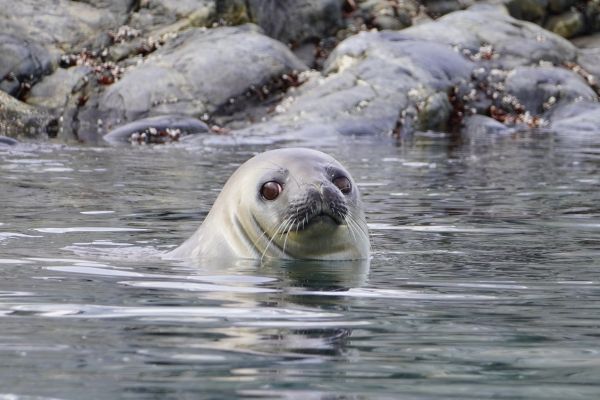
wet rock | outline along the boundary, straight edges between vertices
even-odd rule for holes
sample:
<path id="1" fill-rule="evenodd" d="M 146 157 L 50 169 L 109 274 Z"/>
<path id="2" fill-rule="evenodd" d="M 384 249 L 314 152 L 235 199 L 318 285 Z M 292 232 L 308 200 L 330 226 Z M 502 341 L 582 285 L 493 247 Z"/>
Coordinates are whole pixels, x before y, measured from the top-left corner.
<path id="1" fill-rule="evenodd" d="M 27 97 L 26 102 L 31 105 L 42 107 L 57 112 L 61 112 L 66 107 L 69 100 L 75 92 L 77 87 L 91 74 L 91 68 L 84 66 L 79 66 L 67 69 L 59 68 L 51 75 L 45 77 L 37 84 L 33 87 Z"/>
<path id="2" fill-rule="evenodd" d="M 590 86 L 596 89 L 599 95 L 600 93 L 600 47 L 581 49 L 577 59 L 577 64 L 583 68 L 582 75 Z"/>
<path id="3" fill-rule="evenodd" d="M 16 138 L 21 137 L 33 137 L 38 138 L 47 137 L 55 133 L 54 128 L 57 122 L 43 111 L 28 105 L 18 100 L 2 91 L 0 91 L 0 135 Z"/>
<path id="4" fill-rule="evenodd" d="M 245 137 L 259 134 L 274 135 L 280 133 L 282 137 L 317 137 L 335 133 L 351 135 L 374 134 L 390 134 L 403 138 L 421 131 L 453 132 L 461 127 L 466 133 L 505 134 L 519 129 L 542 128 L 548 124 L 547 115 L 557 107 L 577 101 L 596 101 L 597 93 L 576 66 L 577 49 L 565 39 L 529 22 L 516 20 L 497 7 L 478 6 L 447 15 L 434 22 L 411 27 L 398 32 L 363 32 L 340 43 L 327 60 L 323 74 L 314 72 L 304 77 L 306 81 L 301 87 L 289 91 L 287 96 L 275 109 L 275 113 L 266 121 L 234 133 Z"/>
<path id="5" fill-rule="evenodd" d="M 365 25 L 367 29 L 390 30 L 399 30 L 412 25 L 412 21 L 419 11 L 419 3 L 411 1 L 397 2 L 392 2 L 385 0 L 368 0 L 357 3 L 357 9 L 352 16 L 354 20 L 355 29 L 360 29 L 360 25 Z"/>
<path id="6" fill-rule="evenodd" d="M 439 19 L 434 23 L 429 23 L 410 27 L 402 32 L 417 37 L 455 46 L 467 55 L 476 58 L 482 46 L 492 46 L 493 53 L 489 57 L 488 64 L 504 69 L 508 69 L 523 65 L 531 65 L 543 61 L 558 64 L 574 60 L 577 54 L 575 46 L 565 39 L 545 30 L 539 26 L 525 21 L 516 20 L 497 7 L 482 5 L 463 11 L 451 13 Z"/>
<path id="7" fill-rule="evenodd" d="M 204 27 L 210 26 L 217 19 L 216 10 L 216 0 L 146 0 L 141 2 L 139 9 L 132 14 L 128 24 L 133 27 L 141 30 L 144 32 L 150 32 L 158 28 L 174 24 L 183 20 L 187 20 L 187 26 Z"/>
<path id="8" fill-rule="evenodd" d="M 276 108 L 277 115 L 269 122 L 248 128 L 241 134 L 247 134 L 258 131 L 287 133 L 295 131 L 297 135 L 323 135 L 327 132 L 335 132 L 346 135 L 391 134 L 403 137 L 410 135 L 417 130 L 442 130 L 448 128 L 448 120 L 452 109 L 447 96 L 454 84 L 469 79 L 473 64 L 448 46 L 410 37 L 398 32 L 363 32 L 346 40 L 339 45 L 327 60 L 324 77 L 314 72 L 300 88 L 288 92 L 289 96 Z"/>
<path id="9" fill-rule="evenodd" d="M 209 132 L 208 126 L 203 122 L 194 118 L 182 116 L 172 116 L 159 116 L 146 118 L 129 123 L 119 127 L 104 135 L 103 139 L 108 142 L 113 144 L 124 143 L 142 144 L 155 143 L 160 144 L 179 141 L 183 136 L 200 133 L 205 133 Z"/>
<path id="10" fill-rule="evenodd" d="M 0 89 L 10 94 L 15 97 L 22 98 L 35 83 L 40 80 L 43 76 L 51 73 L 55 67 L 55 60 L 48 50 L 33 41 L 10 34 L 0 33 Z"/>
<path id="11" fill-rule="evenodd" d="M 127 16 L 114 13 L 108 8 L 99 8 L 83 2 L 64 0 L 48 0 L 41 2 L 37 0 L 22 0 L 18 1 L 0 0 L 0 17 L 3 33 L 10 34 L 20 38 L 25 38 L 44 46 L 50 51 L 56 53 L 60 50 L 69 51 L 76 49 L 79 45 L 101 32 L 118 27 Z"/>
<path id="12" fill-rule="evenodd" d="M 450 127 L 449 122 L 453 109 L 447 91 L 443 91 L 439 92 L 436 92 L 428 96 L 419 106 L 417 114 L 418 118 L 418 124 L 417 126 L 419 130 L 429 130 L 441 132 L 448 131 Z"/>
<path id="13" fill-rule="evenodd" d="M 506 81 L 506 93 L 516 97 L 526 110 L 535 115 L 540 115 L 555 107 L 573 102 L 582 100 L 593 101 L 597 100 L 597 96 L 593 89 L 578 75 L 568 69 L 553 67 L 519 67 L 508 74 Z"/>
<path id="14" fill-rule="evenodd" d="M 252 22 L 260 26 L 267 35 L 285 43 L 298 45 L 310 41 L 314 41 L 335 34 L 337 30 L 343 27 L 342 10 L 342 0 L 224 0 L 216 2 L 216 9 L 217 19 L 229 25 L 237 25 Z"/>
<path id="15" fill-rule="evenodd" d="M 456 11 L 462 10 L 469 7 L 476 2 L 472 0 L 426 0 L 421 2 L 425 5 L 426 12 L 434 18 L 438 18 L 443 15 Z"/>
<path id="16" fill-rule="evenodd" d="M 473 115 L 465 118 L 463 122 L 463 128 L 461 131 L 461 136 L 468 139 L 473 140 L 479 138 L 483 138 L 491 136 L 505 135 L 509 135 L 516 132 L 515 128 L 507 126 L 504 124 L 490 117 L 482 115 Z"/>
<path id="17" fill-rule="evenodd" d="M 264 35 L 253 25 L 236 27 L 224 27 L 207 30 L 191 29 L 181 34 L 150 55 L 140 64 L 129 67 L 115 83 L 90 91 L 88 103 L 75 113 L 65 116 L 66 123 L 77 121 L 73 134 L 81 140 L 96 141 L 95 137 L 124 123 L 151 116 L 170 114 L 208 117 L 227 107 L 229 112 L 237 104 L 260 101 L 269 95 L 269 84 L 284 75 L 306 68 L 290 51 L 286 46 Z"/>
<path id="18" fill-rule="evenodd" d="M 580 48 L 590 49 L 591 48 L 600 48 L 600 33 L 597 33 L 589 35 L 574 38 L 571 40 L 573 44 Z"/>
<path id="19" fill-rule="evenodd" d="M 574 138 L 584 136 L 600 138 L 600 103 L 594 102 L 584 102 L 586 101 L 568 104 L 556 109 L 552 114 L 551 119 L 551 129 L 561 136 Z"/>
<path id="20" fill-rule="evenodd" d="M 15 139 L 4 136 L 0 136 L 0 146 L 4 145 L 5 146 L 10 146 L 18 144 L 19 142 L 16 140 Z"/>
<path id="21" fill-rule="evenodd" d="M 309 40 L 313 40 L 332 35 L 343 26 L 341 11 L 342 2 L 338 0 L 248 0 L 247 2 L 252 22 L 258 24 L 266 34 L 285 43 L 301 43 Z"/>
<path id="22" fill-rule="evenodd" d="M 555 16 L 551 17 L 545 25 L 546 29 L 566 38 L 571 38 L 584 32 L 585 28 L 585 21 L 584 16 L 581 12 L 574 10 Z"/>
<path id="23" fill-rule="evenodd" d="M 512 16 L 518 19 L 539 23 L 543 22 L 546 16 L 546 10 L 548 6 L 548 0 L 510 0 L 505 3 Z"/>
<path id="24" fill-rule="evenodd" d="M 95 8 L 102 10 L 106 10 L 110 11 L 115 18 L 119 24 L 123 24 L 127 21 L 130 12 L 134 10 L 143 1 L 137 0 L 71 0 L 87 4 Z M 183 3 L 185 0 L 177 0 Z"/>

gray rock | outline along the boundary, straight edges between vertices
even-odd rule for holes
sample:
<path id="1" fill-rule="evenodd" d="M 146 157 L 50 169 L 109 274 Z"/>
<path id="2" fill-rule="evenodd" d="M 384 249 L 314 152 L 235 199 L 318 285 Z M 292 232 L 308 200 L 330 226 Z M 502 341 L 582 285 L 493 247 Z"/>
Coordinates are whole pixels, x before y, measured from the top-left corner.
<path id="1" fill-rule="evenodd" d="M 299 45 L 309 41 L 316 41 L 321 38 L 333 35 L 344 25 L 342 18 L 342 8 L 343 0 L 218 0 L 216 4 L 217 19 L 229 25 L 237 25 L 252 22 L 260 26 L 266 34 L 282 42 Z"/>
<path id="2" fill-rule="evenodd" d="M 443 130 L 448 128 L 448 122 L 452 109 L 448 99 L 448 94 L 453 86 L 469 78 L 474 64 L 447 46 L 406 36 L 399 32 L 363 32 L 344 41 L 336 48 L 327 61 L 324 77 L 314 73 L 303 86 L 294 91 L 288 92 L 289 96 L 276 109 L 277 114 L 269 122 L 246 129 L 240 134 L 245 135 L 260 132 L 270 134 L 278 131 L 284 134 L 294 132 L 298 135 L 312 135 L 316 132 L 335 132 L 347 135 L 382 134 L 405 136 L 413 134 L 417 130 Z"/>
<path id="3" fill-rule="evenodd" d="M 576 37 L 571 40 L 573 44 L 580 48 L 593 49 L 600 48 L 600 32 L 594 34 Z"/>
<path id="4" fill-rule="evenodd" d="M 162 26 L 174 24 L 179 21 L 188 20 L 188 25 L 198 27 L 209 26 L 216 21 L 216 0 L 147 0 L 142 3 L 137 11 L 132 14 L 128 23 L 132 27 L 142 30 L 144 32 L 149 32 Z"/>
<path id="5" fill-rule="evenodd" d="M 474 4 L 476 2 L 473 0 L 426 0 L 421 2 L 426 6 L 426 12 L 434 17 L 439 17 L 448 13 L 464 9 Z"/>
<path id="6" fill-rule="evenodd" d="M 0 90 L 0 135 L 16 138 L 21 137 L 32 137 L 39 138 L 53 136 L 56 134 L 57 121 L 44 112 L 26 104 L 16 99 Z"/>
<path id="7" fill-rule="evenodd" d="M 4 33 L 34 41 L 44 46 L 51 52 L 58 52 L 59 50 L 70 51 L 76 50 L 79 45 L 100 32 L 118 27 L 123 20 L 122 16 L 118 17 L 108 9 L 97 8 L 86 3 L 66 0 L 46 0 L 42 2 L 38 0 L 22 0 L 18 1 L 0 0 L 0 19 Z"/>
<path id="8" fill-rule="evenodd" d="M 556 67 L 519 67 L 508 74 L 506 81 L 506 93 L 515 96 L 528 112 L 537 115 L 541 115 L 556 107 L 576 101 L 597 101 L 597 95 L 580 76 L 569 70 Z"/>
<path id="9" fill-rule="evenodd" d="M 492 118 L 482 115 L 473 115 L 465 118 L 463 122 L 463 127 L 461 131 L 461 136 L 469 140 L 470 141 L 484 139 L 491 136 L 508 135 L 512 134 L 516 132 L 515 128 L 507 126 L 504 124 Z"/>
<path id="10" fill-rule="evenodd" d="M 580 50 L 577 60 L 577 64 L 578 64 L 585 70 L 584 75 L 588 74 L 586 77 L 588 84 L 596 88 L 597 91 L 600 90 L 600 47 L 595 48 L 584 49 Z"/>
<path id="11" fill-rule="evenodd" d="M 0 136 L 0 145 L 9 146 L 15 145 L 19 143 L 17 140 L 4 136 Z"/>
<path id="12" fill-rule="evenodd" d="M 340 43 L 327 60 L 323 76 L 314 72 L 299 89 L 288 92 L 288 97 L 280 103 L 275 112 L 267 121 L 236 132 L 237 137 L 280 134 L 280 138 L 307 137 L 319 138 L 329 134 L 390 134 L 403 137 L 422 131 L 453 131 L 461 126 L 467 136 L 508 134 L 520 129 L 543 127 L 547 119 L 543 118 L 556 108 L 577 101 L 595 101 L 598 97 L 589 84 L 576 73 L 565 68 L 551 65 L 573 65 L 578 50 L 566 40 L 534 24 L 514 19 L 497 7 L 478 6 L 471 9 L 446 15 L 437 21 L 409 28 L 399 32 L 378 32 L 360 33 Z M 472 113 L 487 114 L 477 116 Z"/>
<path id="13" fill-rule="evenodd" d="M 271 81 L 295 70 L 301 71 L 306 68 L 284 45 L 260 33 L 254 25 L 208 29 L 191 29 L 181 34 L 150 55 L 139 65 L 130 67 L 120 80 L 109 86 L 89 91 L 89 101 L 82 109 L 64 116 L 66 124 L 75 123 L 73 134 L 81 140 L 97 141 L 97 136 L 122 124 L 151 116 L 173 114 L 189 116 L 208 116 L 218 112 L 222 109 L 240 103 L 245 105 L 249 102 L 260 101 L 252 94 L 259 91 L 263 96 Z"/>
<path id="14" fill-rule="evenodd" d="M 29 40 L 8 34 L 0 33 L 0 89 L 16 97 L 22 97 L 27 92 L 29 87 L 34 84 L 44 76 L 51 73 L 55 67 L 55 60 L 45 48 L 36 43 Z"/>
<path id="15" fill-rule="evenodd" d="M 84 66 L 65 69 L 59 68 L 51 75 L 45 77 L 37 84 L 32 89 L 27 97 L 26 102 L 31 105 L 42 107 L 57 112 L 61 112 L 67 105 L 68 101 L 75 92 L 77 87 L 81 85 L 87 76 L 91 74 L 91 68 Z"/>
<path id="16" fill-rule="evenodd" d="M 455 46 L 476 58 L 482 46 L 492 45 L 493 53 L 489 64 L 507 69 L 522 65 L 529 65 L 536 64 L 540 61 L 547 61 L 557 65 L 576 58 L 577 50 L 574 45 L 562 37 L 547 31 L 535 24 L 524 21 L 517 20 L 502 12 L 498 7 L 486 6 L 477 6 L 464 11 L 455 12 L 442 17 L 434 23 L 428 23 L 407 28 L 403 32 L 409 35 Z"/>
<path id="17" fill-rule="evenodd" d="M 597 139 L 600 138 L 600 103 L 594 102 L 575 102 L 559 108 L 552 114 L 550 128 L 561 136 L 568 138 L 580 138 L 584 137 Z"/>
<path id="18" fill-rule="evenodd" d="M 129 17 L 129 13 L 137 7 L 140 2 L 139 0 L 72 0 L 78 2 L 85 3 L 97 9 L 103 10 L 107 10 L 111 12 L 118 24 L 122 24 L 126 23 Z M 184 2 L 184 0 L 177 0 L 181 2 Z"/>
<path id="19" fill-rule="evenodd" d="M 251 20 L 260 26 L 266 34 L 285 43 L 301 43 L 311 39 L 317 39 L 335 34 L 335 32 L 343 26 L 341 13 L 342 1 L 338 0 L 247 0 Z"/>
<path id="20" fill-rule="evenodd" d="M 183 136 L 193 134 L 209 132 L 209 128 L 205 123 L 194 118 L 179 116 L 170 115 L 164 116 L 151 117 L 135 121 L 116 128 L 104 136 L 103 139 L 108 142 L 113 144 L 124 143 L 164 143 L 178 141 Z"/>

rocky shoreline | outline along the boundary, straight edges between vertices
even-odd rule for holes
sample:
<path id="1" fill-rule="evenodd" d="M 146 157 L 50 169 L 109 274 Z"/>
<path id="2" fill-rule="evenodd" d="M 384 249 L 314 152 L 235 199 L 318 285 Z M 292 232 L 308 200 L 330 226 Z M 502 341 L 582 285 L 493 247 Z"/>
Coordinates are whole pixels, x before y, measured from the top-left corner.
<path id="1" fill-rule="evenodd" d="M 600 136 L 600 1 L 497 0 L 493 1 L 292 0 L 23 0 L 16 2 L 0 0 L 0 114 L 0 144 L 15 143 L 11 138 L 90 143 L 110 142 L 166 143 L 194 133 L 229 135 L 233 137 L 274 136 L 293 138 L 333 135 L 385 135 L 403 139 L 419 132 L 433 131 L 466 137 L 509 134 L 521 130 L 550 130 L 564 136 Z"/>

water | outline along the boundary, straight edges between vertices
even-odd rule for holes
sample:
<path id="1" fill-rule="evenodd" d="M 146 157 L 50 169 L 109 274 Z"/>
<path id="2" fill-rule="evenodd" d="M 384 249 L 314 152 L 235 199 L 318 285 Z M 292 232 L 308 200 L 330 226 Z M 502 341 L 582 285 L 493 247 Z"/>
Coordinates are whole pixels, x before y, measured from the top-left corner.
<path id="1" fill-rule="evenodd" d="M 224 181 L 240 163 L 269 145 L 182 145 L 162 147 L 100 148 L 32 144 L 0 150 L 0 398 L 116 399 L 227 398 L 306 399 L 361 398 L 448 399 L 596 399 L 600 395 L 600 145 L 545 135 L 523 135 L 475 145 L 455 144 L 428 137 L 400 146 L 384 139 L 344 139 L 344 143 L 329 142 L 320 147 L 343 162 L 361 185 L 372 235 L 373 257 L 370 264 L 269 262 L 259 267 L 252 263 L 193 265 L 163 261 L 157 255 L 186 239 L 204 218 Z"/>

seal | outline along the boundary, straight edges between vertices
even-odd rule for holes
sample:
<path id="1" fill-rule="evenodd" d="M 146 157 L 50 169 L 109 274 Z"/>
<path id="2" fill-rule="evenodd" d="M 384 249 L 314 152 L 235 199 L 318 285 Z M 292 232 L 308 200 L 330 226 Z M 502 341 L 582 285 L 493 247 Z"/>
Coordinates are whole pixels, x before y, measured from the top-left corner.
<path id="1" fill-rule="evenodd" d="M 368 230 L 357 185 L 347 170 L 332 157 L 319 151 L 302 148 L 284 148 L 261 153 L 242 164 L 232 175 L 226 183 L 206 218 L 196 232 L 180 246 L 166 254 L 165 258 L 209 259 L 214 258 L 237 258 L 260 259 L 264 258 L 318 260 L 351 260 L 368 259 L 370 246 Z"/>

